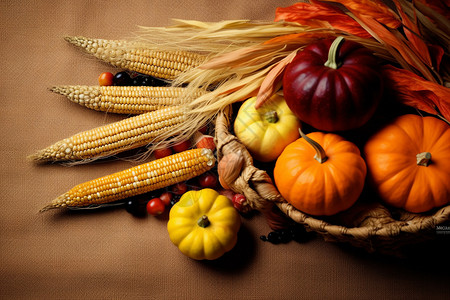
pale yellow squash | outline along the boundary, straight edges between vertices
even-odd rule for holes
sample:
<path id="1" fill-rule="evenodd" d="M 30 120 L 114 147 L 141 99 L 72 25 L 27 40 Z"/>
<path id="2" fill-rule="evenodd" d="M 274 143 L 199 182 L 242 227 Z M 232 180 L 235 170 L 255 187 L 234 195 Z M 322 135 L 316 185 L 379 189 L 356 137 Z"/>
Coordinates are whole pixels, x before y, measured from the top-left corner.
<path id="1" fill-rule="evenodd" d="M 299 134 L 298 129 L 300 125 L 298 118 L 291 112 L 284 99 L 281 95 L 275 94 L 260 108 L 255 109 L 256 97 L 251 98 L 245 101 L 240 108 L 234 123 L 234 129 L 236 137 L 243 143 L 255 159 L 262 162 L 267 162 L 274 161 L 281 153 L 287 145 L 299 138 Z"/>

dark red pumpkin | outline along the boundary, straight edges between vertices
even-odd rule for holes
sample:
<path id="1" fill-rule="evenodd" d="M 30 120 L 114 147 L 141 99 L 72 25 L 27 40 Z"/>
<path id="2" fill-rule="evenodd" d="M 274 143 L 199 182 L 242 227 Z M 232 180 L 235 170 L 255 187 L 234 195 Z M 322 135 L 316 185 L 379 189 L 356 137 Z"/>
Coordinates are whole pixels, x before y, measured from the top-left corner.
<path id="1" fill-rule="evenodd" d="M 286 102 L 290 108 L 299 119 L 320 130 L 329 131 L 340 131 L 353 129 L 362 126 L 371 118 L 375 111 L 382 95 L 383 87 L 378 61 L 371 51 L 360 44 L 339 37 L 335 39 L 325 39 L 309 45 L 303 51 L 299 52 L 290 64 L 286 67 L 283 79 L 283 89 Z"/>

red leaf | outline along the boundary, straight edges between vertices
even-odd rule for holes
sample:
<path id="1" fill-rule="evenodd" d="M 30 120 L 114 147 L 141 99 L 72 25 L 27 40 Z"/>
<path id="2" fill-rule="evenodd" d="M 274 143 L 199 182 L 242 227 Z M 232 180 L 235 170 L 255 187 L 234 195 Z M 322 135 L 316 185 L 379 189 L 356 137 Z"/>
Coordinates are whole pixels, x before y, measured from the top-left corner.
<path id="1" fill-rule="evenodd" d="M 383 66 L 383 73 L 387 82 L 391 84 L 391 88 L 395 92 L 398 99 L 403 104 L 413 107 L 431 114 L 439 114 L 447 120 L 450 120 L 450 89 L 436 83 L 424 79 L 409 71 L 396 68 L 390 65 Z"/>
<path id="2" fill-rule="evenodd" d="M 429 45 L 429 50 L 432 61 L 432 64 L 435 68 L 438 73 L 439 71 L 441 62 L 445 52 L 443 48 L 437 45 Z"/>
<path id="3" fill-rule="evenodd" d="M 418 2 L 422 3 L 435 11 L 448 19 L 450 19 L 450 13 L 449 6 L 450 4 L 448 0 L 416 0 L 413 2 Z"/>
<path id="4" fill-rule="evenodd" d="M 360 15 L 356 12 L 353 12 L 355 16 L 359 19 L 361 23 L 367 30 L 371 32 L 376 39 L 381 43 L 385 45 L 395 58 L 400 53 L 401 57 L 396 60 L 406 69 L 408 69 L 408 66 L 403 65 L 401 60 L 403 60 L 408 64 L 414 68 L 425 78 L 429 80 L 435 80 L 429 69 L 411 48 L 407 44 L 405 38 L 396 30 L 392 31 L 387 28 L 374 19 L 370 17 L 364 15 Z M 391 48 L 394 48 L 398 53 L 398 54 L 392 51 Z"/>
<path id="5" fill-rule="evenodd" d="M 427 65 L 431 67 L 432 63 L 429 51 L 427 46 L 423 39 L 420 37 L 420 33 L 419 29 L 416 24 L 417 20 L 414 22 L 405 14 L 398 0 L 393 0 L 401 16 L 404 27 L 404 31 L 407 38 L 413 47 L 412 48 L 416 53 Z"/>
<path id="6" fill-rule="evenodd" d="M 376 20 L 380 23 L 390 28 L 395 29 L 401 26 L 401 23 L 397 15 L 386 5 L 382 2 L 378 0 L 321 0 L 323 1 L 336 2 L 341 4 L 345 6 L 349 10 L 355 13 L 357 12 L 360 16 L 370 17 Z"/>
<path id="7" fill-rule="evenodd" d="M 284 20 L 288 22 L 296 22 L 300 24 L 316 28 L 331 28 L 338 29 L 363 38 L 370 38 L 371 36 L 354 20 L 339 9 L 330 5 L 324 3 L 314 2 L 314 4 L 302 3 L 297 3 L 291 6 L 282 8 L 280 7 L 276 9 L 276 14 L 275 21 Z"/>

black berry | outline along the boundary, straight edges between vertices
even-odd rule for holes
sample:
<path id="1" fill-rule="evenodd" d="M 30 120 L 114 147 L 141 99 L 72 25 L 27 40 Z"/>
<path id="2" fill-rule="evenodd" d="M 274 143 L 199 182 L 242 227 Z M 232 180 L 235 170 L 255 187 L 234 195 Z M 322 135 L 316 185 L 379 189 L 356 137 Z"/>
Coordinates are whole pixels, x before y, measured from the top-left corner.
<path id="1" fill-rule="evenodd" d="M 126 211 L 131 214 L 135 216 L 141 216 L 146 215 L 146 206 L 144 205 L 139 201 L 135 199 L 131 199 L 133 200 L 128 200 L 125 204 Z"/>
<path id="2" fill-rule="evenodd" d="M 273 244 L 279 244 L 280 242 L 280 236 L 278 232 L 274 231 L 272 232 L 270 232 L 267 237 L 268 241 Z"/>
<path id="3" fill-rule="evenodd" d="M 280 230 L 279 233 L 279 241 L 282 243 L 287 243 L 291 241 L 292 239 L 291 231 L 288 229 L 284 229 L 286 230 Z"/>
<path id="4" fill-rule="evenodd" d="M 132 80 L 130 76 L 127 72 L 123 71 L 115 74 L 113 80 L 113 84 L 117 86 L 125 86 L 132 85 Z"/>
<path id="5" fill-rule="evenodd" d="M 290 230 L 292 238 L 292 240 L 293 240 L 300 243 L 305 241 L 307 238 L 308 234 L 303 226 L 299 225 L 292 227 Z"/>

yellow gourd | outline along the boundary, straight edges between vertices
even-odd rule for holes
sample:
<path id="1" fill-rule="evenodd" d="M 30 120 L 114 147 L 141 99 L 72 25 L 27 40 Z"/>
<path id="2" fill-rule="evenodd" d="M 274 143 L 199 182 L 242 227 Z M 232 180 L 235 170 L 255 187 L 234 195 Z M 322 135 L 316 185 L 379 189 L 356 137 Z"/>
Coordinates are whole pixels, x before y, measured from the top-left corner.
<path id="1" fill-rule="evenodd" d="M 237 236 L 241 223 L 240 216 L 230 200 L 212 189 L 206 189 L 195 191 L 190 191 L 184 194 L 179 201 L 171 208 L 167 227 L 170 239 L 179 249 L 182 253 L 191 258 L 198 260 L 213 260 L 218 258 L 233 248 L 237 242 Z"/>
<path id="2" fill-rule="evenodd" d="M 299 138 L 298 129 L 300 125 L 298 119 L 289 108 L 281 95 L 275 94 L 261 107 L 255 110 L 256 97 L 250 98 L 243 103 L 239 110 L 234 123 L 234 129 L 236 137 L 241 141 L 256 160 L 263 162 L 275 161 L 287 145 Z"/>

